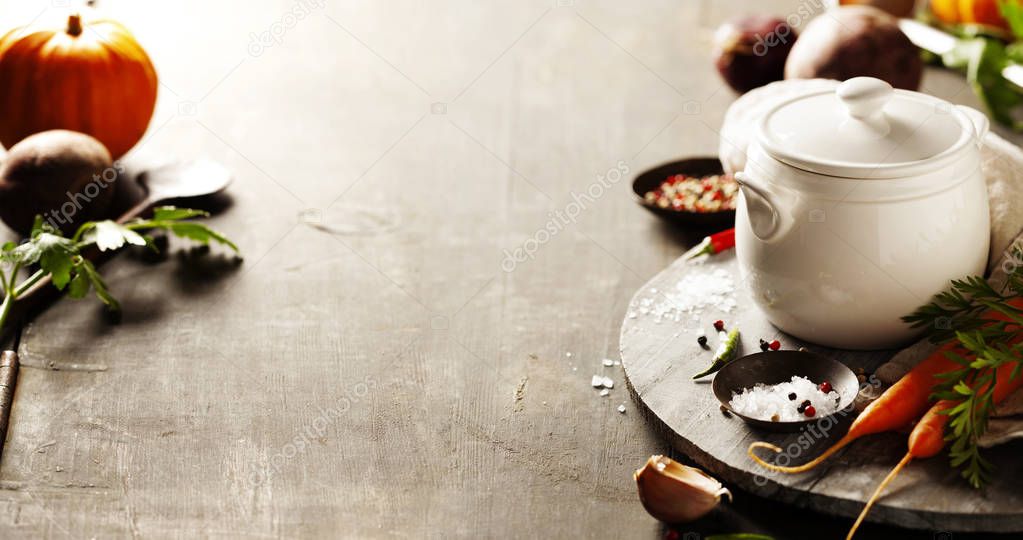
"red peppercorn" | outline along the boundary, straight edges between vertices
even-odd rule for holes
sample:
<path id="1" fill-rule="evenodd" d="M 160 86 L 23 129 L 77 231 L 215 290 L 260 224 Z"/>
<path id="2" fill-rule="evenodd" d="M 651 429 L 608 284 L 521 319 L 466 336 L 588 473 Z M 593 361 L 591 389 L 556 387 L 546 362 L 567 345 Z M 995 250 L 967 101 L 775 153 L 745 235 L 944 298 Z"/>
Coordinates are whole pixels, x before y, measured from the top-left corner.
<path id="1" fill-rule="evenodd" d="M 806 417 L 813 417 L 816 415 L 816 411 L 814 407 L 812 405 L 805 408 L 804 413 Z"/>
<path id="2" fill-rule="evenodd" d="M 676 530 L 672 529 L 669 529 L 664 535 L 664 540 L 679 540 L 679 534 Z"/>
<path id="3" fill-rule="evenodd" d="M 724 328 L 724 322 L 721 320 L 716 320 L 713 324 L 714 328 L 718 331 L 722 331 Z"/>
<path id="4" fill-rule="evenodd" d="M 829 393 L 832 391 L 832 387 L 830 383 L 827 381 L 823 381 L 819 386 L 819 390 L 824 393 Z"/>
<path id="5" fill-rule="evenodd" d="M 780 349 L 781 345 L 780 341 L 776 339 L 771 342 L 770 341 L 769 348 L 772 350 L 776 351 Z"/>

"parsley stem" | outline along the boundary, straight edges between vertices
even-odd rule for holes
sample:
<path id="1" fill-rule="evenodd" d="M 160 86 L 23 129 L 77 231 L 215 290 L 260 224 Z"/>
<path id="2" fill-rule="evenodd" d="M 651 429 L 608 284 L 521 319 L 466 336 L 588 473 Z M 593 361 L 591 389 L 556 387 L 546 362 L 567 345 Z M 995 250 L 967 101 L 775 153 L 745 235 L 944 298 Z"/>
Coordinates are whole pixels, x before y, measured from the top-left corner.
<path id="1" fill-rule="evenodd" d="M 21 268 L 21 263 L 15 263 L 12 269 L 10 276 L 9 281 L 5 280 L 5 293 L 3 301 L 0 305 L 0 330 L 2 330 L 6 322 L 14 302 L 17 296 L 17 291 L 13 285 Z"/>
<path id="2" fill-rule="evenodd" d="M 14 299 L 11 293 L 6 293 L 3 301 L 0 305 L 0 329 L 3 329 L 9 314 L 14 301 Z"/>
<path id="3" fill-rule="evenodd" d="M 31 287 L 49 273 L 41 269 L 40 269 L 15 288 L 13 294 L 15 299 L 26 292 Z"/>

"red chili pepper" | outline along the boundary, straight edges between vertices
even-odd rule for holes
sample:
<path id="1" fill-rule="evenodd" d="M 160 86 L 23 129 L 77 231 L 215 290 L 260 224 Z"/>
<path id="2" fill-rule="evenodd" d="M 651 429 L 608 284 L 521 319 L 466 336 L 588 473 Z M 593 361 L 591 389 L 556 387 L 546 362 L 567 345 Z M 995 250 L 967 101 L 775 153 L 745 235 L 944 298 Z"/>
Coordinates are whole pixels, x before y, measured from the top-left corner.
<path id="1" fill-rule="evenodd" d="M 682 256 L 688 260 L 703 255 L 713 255 L 729 249 L 735 246 L 735 229 L 731 228 L 714 234 L 705 238 L 697 245 Z"/>

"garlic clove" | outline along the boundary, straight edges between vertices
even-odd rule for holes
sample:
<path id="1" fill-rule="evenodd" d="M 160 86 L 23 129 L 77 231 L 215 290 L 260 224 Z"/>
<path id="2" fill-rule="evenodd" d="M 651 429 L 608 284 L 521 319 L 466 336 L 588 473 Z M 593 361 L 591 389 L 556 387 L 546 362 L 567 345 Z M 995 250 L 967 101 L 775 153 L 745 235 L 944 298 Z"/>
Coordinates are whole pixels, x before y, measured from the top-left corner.
<path id="1" fill-rule="evenodd" d="M 718 505 L 722 495 L 726 495 L 731 502 L 731 493 L 720 482 L 698 469 L 684 465 L 664 456 L 656 455 L 649 458 L 646 464 L 634 473 L 640 499 L 647 512 L 659 520 L 670 524 L 691 522 L 705 515 Z"/>

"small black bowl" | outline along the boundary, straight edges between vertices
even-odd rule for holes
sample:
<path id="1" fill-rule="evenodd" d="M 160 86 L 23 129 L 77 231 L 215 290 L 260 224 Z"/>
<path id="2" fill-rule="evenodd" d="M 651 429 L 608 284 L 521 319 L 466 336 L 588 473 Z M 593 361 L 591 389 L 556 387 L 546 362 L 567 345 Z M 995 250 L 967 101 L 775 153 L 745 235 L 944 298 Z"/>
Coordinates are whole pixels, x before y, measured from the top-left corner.
<path id="1" fill-rule="evenodd" d="M 710 157 L 695 157 L 667 163 L 648 170 L 638 175 L 633 182 L 633 190 L 637 198 L 638 203 L 653 213 L 669 221 L 680 224 L 707 227 L 721 227 L 725 228 L 734 226 L 735 216 L 735 210 L 726 210 L 714 212 L 690 212 L 663 208 L 647 203 L 644 198 L 645 193 L 656 189 L 669 177 L 678 174 L 682 174 L 693 177 L 703 177 L 724 174 L 723 166 L 718 158 Z"/>
<path id="2" fill-rule="evenodd" d="M 729 405 L 732 395 L 757 384 L 771 385 L 790 381 L 793 376 L 802 376 L 818 384 L 827 380 L 840 397 L 839 411 L 831 415 L 837 423 L 852 416 L 847 409 L 851 407 L 859 392 L 859 383 L 854 373 L 844 364 L 823 356 L 805 351 L 786 350 L 761 352 L 741 357 L 728 364 L 715 375 L 712 386 L 715 395 L 726 409 L 750 424 L 770 431 L 796 432 L 810 424 L 819 422 L 828 416 L 817 416 L 794 422 L 776 422 L 748 417 L 732 410 Z"/>

